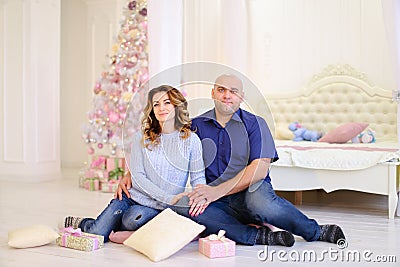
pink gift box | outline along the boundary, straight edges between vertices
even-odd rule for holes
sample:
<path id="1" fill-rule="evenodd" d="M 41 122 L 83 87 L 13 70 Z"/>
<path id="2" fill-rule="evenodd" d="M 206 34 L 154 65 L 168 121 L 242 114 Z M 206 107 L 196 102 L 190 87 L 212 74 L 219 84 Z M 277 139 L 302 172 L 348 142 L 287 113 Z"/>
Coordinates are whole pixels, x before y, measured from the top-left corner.
<path id="1" fill-rule="evenodd" d="M 221 230 L 218 235 L 213 234 L 205 238 L 200 238 L 199 241 L 199 251 L 203 254 L 210 258 L 217 258 L 233 256 L 235 255 L 235 251 L 236 243 L 233 241 L 223 236 L 225 231 Z"/>
<path id="2" fill-rule="evenodd" d="M 95 172 L 95 177 L 100 179 L 101 183 L 103 181 L 108 181 L 109 176 L 109 172 L 105 170 L 97 170 L 93 171 Z"/>
<path id="3" fill-rule="evenodd" d="M 112 158 L 107 158 L 107 161 L 106 168 L 108 172 L 112 171 L 119 167 L 125 169 L 125 158 L 119 158 L 116 157 Z"/>
<path id="4" fill-rule="evenodd" d="M 99 180 L 101 181 L 107 181 L 109 177 L 109 172 L 104 169 L 96 169 L 92 168 L 87 170 L 84 172 L 84 178 L 90 179 L 95 178 L 101 179 Z"/>
<path id="5" fill-rule="evenodd" d="M 104 169 L 106 168 L 107 156 L 103 156 L 97 155 L 92 157 L 92 161 L 90 167 L 96 169 Z"/>
<path id="6" fill-rule="evenodd" d="M 118 187 L 119 181 L 115 180 L 111 180 L 106 182 L 101 182 L 101 191 L 104 192 L 113 192 L 111 193 L 115 192 Z"/>
<path id="7" fill-rule="evenodd" d="M 95 178 L 89 178 L 91 179 L 86 179 L 84 183 L 84 188 L 85 188 L 90 191 L 96 191 L 100 190 L 100 183 L 99 179 Z"/>
<path id="8" fill-rule="evenodd" d="M 90 169 L 88 170 L 86 170 L 84 174 L 84 177 L 87 178 L 95 178 L 96 176 L 96 174 L 94 170 Z"/>

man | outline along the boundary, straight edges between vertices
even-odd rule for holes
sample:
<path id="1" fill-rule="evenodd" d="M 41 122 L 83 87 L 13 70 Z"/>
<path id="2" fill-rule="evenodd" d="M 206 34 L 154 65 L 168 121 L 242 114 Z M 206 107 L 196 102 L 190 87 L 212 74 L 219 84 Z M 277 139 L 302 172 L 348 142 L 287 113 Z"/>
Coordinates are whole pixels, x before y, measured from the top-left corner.
<path id="1" fill-rule="evenodd" d="M 254 224 L 261 225 L 268 223 L 285 230 L 273 236 L 264 226 L 256 235 L 247 233 L 247 229 L 243 230 L 246 234 L 246 239 L 255 238 L 254 244 L 278 245 L 291 246 L 294 242 L 293 234 L 301 236 L 308 241 L 314 241 L 318 240 L 334 243 L 345 237 L 340 227 L 336 225 L 320 225 L 314 220 L 308 218 L 292 204 L 286 200 L 277 196 L 272 187 L 269 172 L 270 163 L 277 161 L 278 157 L 273 139 L 265 120 L 240 108 L 244 95 L 242 80 L 233 75 L 221 75 L 216 80 L 211 95 L 214 101 L 215 108 L 193 119 L 192 126 L 202 141 L 203 149 L 203 157 L 206 168 L 207 185 L 198 185 L 189 195 L 190 215 L 197 215 L 197 209 L 205 201 L 210 204 L 203 214 L 196 216 L 191 216 L 191 219 L 204 224 L 210 229 L 224 228 L 226 232 L 235 231 L 237 224 Z M 126 186 L 130 187 L 129 181 L 122 180 L 116 194 L 120 195 L 122 191 L 126 192 Z M 221 213 L 215 212 L 216 207 Z M 233 221 L 232 225 L 226 222 Z"/>

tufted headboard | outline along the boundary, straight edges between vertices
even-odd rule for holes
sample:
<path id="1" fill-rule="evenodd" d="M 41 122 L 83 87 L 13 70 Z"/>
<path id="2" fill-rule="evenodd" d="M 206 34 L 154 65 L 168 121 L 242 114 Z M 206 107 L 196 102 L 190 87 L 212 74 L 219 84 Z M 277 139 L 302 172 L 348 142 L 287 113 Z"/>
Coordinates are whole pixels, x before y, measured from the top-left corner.
<path id="1" fill-rule="evenodd" d="M 275 139 L 292 139 L 293 135 L 288 128 L 289 123 L 296 121 L 300 122 L 304 126 L 311 130 L 327 132 L 335 128 L 341 124 L 349 122 L 364 122 L 369 123 L 369 128 L 373 129 L 376 133 L 377 140 L 392 140 L 397 142 L 397 131 L 396 127 L 397 109 L 396 103 L 392 101 L 391 91 L 382 89 L 373 85 L 364 75 L 348 65 L 330 65 L 321 73 L 314 76 L 306 86 L 302 90 L 288 94 L 284 94 L 266 95 L 267 102 L 270 107 L 275 124 Z"/>

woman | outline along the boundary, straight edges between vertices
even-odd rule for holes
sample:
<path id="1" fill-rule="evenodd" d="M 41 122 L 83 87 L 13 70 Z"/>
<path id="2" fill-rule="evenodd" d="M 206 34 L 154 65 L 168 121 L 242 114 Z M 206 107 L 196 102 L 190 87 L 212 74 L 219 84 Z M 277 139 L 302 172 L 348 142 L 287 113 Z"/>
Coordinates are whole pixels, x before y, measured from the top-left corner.
<path id="1" fill-rule="evenodd" d="M 168 85 L 163 85 L 149 91 L 147 104 L 144 110 L 144 117 L 142 121 L 142 129 L 133 138 L 131 154 L 130 169 L 132 180 L 132 187 L 129 191 L 130 199 L 124 194 L 121 200 L 113 199 L 105 209 L 96 219 L 75 217 L 70 216 L 65 218 L 64 227 L 81 228 L 84 232 L 103 235 L 106 243 L 111 231 L 128 230 L 136 230 L 158 214 L 162 210 L 177 203 L 186 193 L 185 188 L 190 174 L 192 188 L 198 184 L 205 184 L 204 167 L 201 143 L 197 135 L 192 133 L 190 129 L 191 123 L 188 112 L 186 100 L 178 90 Z M 197 215 L 203 212 L 207 205 L 203 204 L 196 207 L 193 215 Z"/>

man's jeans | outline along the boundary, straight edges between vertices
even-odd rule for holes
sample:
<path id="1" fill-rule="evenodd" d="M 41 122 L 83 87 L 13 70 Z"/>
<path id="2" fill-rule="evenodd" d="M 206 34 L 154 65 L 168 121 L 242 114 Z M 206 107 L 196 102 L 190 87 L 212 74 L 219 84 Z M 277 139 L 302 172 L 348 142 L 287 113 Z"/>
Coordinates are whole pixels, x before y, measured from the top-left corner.
<path id="1" fill-rule="evenodd" d="M 202 225 L 206 226 L 205 231 L 201 233 L 202 238 L 211 234 L 217 234 L 219 230 L 226 230 L 225 236 L 230 239 L 235 241 L 235 242 L 247 245 L 254 245 L 258 231 L 256 227 L 244 224 L 238 220 L 234 217 L 230 215 L 216 205 L 218 203 L 210 203 L 203 213 L 196 217 L 191 217 L 189 214 L 189 207 L 185 206 L 171 206 L 170 208 L 180 214 Z M 183 198 L 187 198 L 187 203 L 189 198 L 185 197 Z"/>
<path id="2" fill-rule="evenodd" d="M 257 233 L 257 229 L 246 224 L 254 224 L 261 225 L 264 223 L 268 223 L 282 229 L 303 237 L 307 241 L 313 241 L 317 240 L 320 234 L 320 228 L 316 221 L 308 218 L 292 204 L 286 200 L 277 196 L 270 183 L 262 180 L 249 187 L 248 189 L 238 193 L 226 196 L 210 204 L 203 213 L 197 217 L 191 217 L 188 213 L 189 208 L 185 207 L 171 207 L 177 212 L 207 227 L 203 235 L 207 235 L 218 232 L 221 229 L 225 230 L 227 237 L 239 243 L 249 245 L 254 245 Z"/>
<path id="3" fill-rule="evenodd" d="M 79 225 L 83 232 L 85 232 L 104 236 L 104 241 L 108 242 L 111 231 L 132 231 L 136 230 L 157 215 L 161 211 L 141 205 L 129 198 L 123 193 L 123 197 L 122 200 L 117 199 L 113 199 L 103 211 L 96 219 L 88 218 L 84 218 Z"/>

